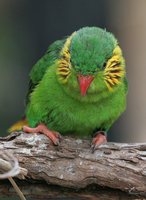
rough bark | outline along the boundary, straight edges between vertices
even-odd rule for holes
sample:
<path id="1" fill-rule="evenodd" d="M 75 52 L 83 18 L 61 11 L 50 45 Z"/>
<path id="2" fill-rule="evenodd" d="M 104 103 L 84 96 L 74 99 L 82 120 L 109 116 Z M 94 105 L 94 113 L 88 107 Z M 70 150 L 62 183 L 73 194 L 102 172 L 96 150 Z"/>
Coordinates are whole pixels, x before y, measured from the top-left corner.
<path id="1" fill-rule="evenodd" d="M 89 187 L 84 189 L 78 190 L 76 190 L 64 188 L 57 186 L 51 186 L 44 183 L 33 183 L 29 184 L 28 182 L 24 183 L 25 182 L 16 181 L 19 186 L 19 187 L 27 199 L 32 200 L 82 200 L 130 200 L 145 200 L 145 198 L 143 197 L 133 195 L 129 195 L 126 193 L 118 190 L 114 190 L 95 186 L 96 185 L 91 186 L 87 186 Z M 15 191 L 7 181 L 2 181 L 4 182 L 0 182 L 0 197 L 1 197 L 10 196 L 14 200 L 16 199 L 16 195 Z"/>
<path id="2" fill-rule="evenodd" d="M 5 138 L 0 138 L 0 150 L 6 150 L 12 153 L 18 160 L 21 167 L 25 169 L 28 173 L 22 176 L 19 175 L 19 179 L 24 178 L 22 179 L 39 181 L 45 181 L 49 184 L 56 185 L 69 188 L 80 189 L 92 184 L 96 184 L 102 186 L 115 189 L 119 189 L 123 191 L 127 192 L 131 194 L 138 194 L 146 196 L 146 143 L 137 144 L 113 143 L 109 143 L 102 145 L 93 153 L 91 152 L 90 147 L 90 141 L 67 137 L 63 137 L 63 138 L 59 146 L 53 146 L 49 139 L 45 136 L 41 134 L 28 134 L 21 132 L 12 134 Z"/>

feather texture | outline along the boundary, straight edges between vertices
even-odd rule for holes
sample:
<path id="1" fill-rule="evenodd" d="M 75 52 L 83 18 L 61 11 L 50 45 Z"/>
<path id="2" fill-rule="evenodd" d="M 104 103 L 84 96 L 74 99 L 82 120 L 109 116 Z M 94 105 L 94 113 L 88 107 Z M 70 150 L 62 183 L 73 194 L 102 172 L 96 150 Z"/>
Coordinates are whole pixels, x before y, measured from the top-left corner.
<path id="1" fill-rule="evenodd" d="M 49 129 L 57 131 L 63 134 L 73 133 L 82 136 L 90 135 L 96 130 L 103 130 L 107 131 L 118 117 L 119 117 L 126 107 L 126 101 L 127 89 L 125 67 L 125 62 L 120 48 L 117 41 L 113 35 L 97 27 L 85 27 L 76 32 L 68 38 L 54 42 L 49 48 L 45 55 L 34 66 L 30 74 L 30 88 L 28 94 L 28 98 L 26 111 L 26 115 L 28 122 L 31 127 L 35 127 L 40 123 L 46 124 Z M 77 78 L 79 74 L 83 75 L 92 75 L 94 78 L 85 96 L 81 96 L 78 78 Z"/>

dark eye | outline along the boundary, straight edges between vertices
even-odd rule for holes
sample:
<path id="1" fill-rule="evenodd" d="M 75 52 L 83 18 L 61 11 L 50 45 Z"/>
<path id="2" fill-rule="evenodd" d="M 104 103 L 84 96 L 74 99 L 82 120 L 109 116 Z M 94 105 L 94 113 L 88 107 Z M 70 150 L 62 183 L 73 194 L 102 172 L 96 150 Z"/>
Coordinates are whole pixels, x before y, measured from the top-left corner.
<path id="1" fill-rule="evenodd" d="M 106 64 L 107 64 L 105 61 L 102 68 L 105 69 L 106 68 Z"/>

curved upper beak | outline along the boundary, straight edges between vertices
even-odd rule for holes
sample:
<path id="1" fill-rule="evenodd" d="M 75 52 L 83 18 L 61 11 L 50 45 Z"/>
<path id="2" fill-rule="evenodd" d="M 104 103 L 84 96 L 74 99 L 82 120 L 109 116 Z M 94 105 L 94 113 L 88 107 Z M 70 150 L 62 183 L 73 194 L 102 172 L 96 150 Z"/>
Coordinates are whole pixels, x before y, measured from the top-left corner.
<path id="1" fill-rule="evenodd" d="M 78 79 L 80 87 L 80 91 L 82 96 L 85 96 L 87 91 L 90 86 L 92 81 L 93 81 L 94 77 L 91 75 L 78 75 Z"/>

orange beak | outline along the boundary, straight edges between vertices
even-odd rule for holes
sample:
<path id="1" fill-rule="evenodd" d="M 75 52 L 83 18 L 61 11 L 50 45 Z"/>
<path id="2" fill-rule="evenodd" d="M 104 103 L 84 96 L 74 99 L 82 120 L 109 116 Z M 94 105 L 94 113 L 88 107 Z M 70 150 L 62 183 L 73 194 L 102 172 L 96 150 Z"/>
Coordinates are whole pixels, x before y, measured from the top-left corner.
<path id="1" fill-rule="evenodd" d="M 91 75 L 85 75 L 87 76 L 83 75 L 78 75 L 78 79 L 80 87 L 81 95 L 84 96 L 85 96 L 88 89 L 91 84 L 92 80 L 93 82 L 94 77 Z"/>

